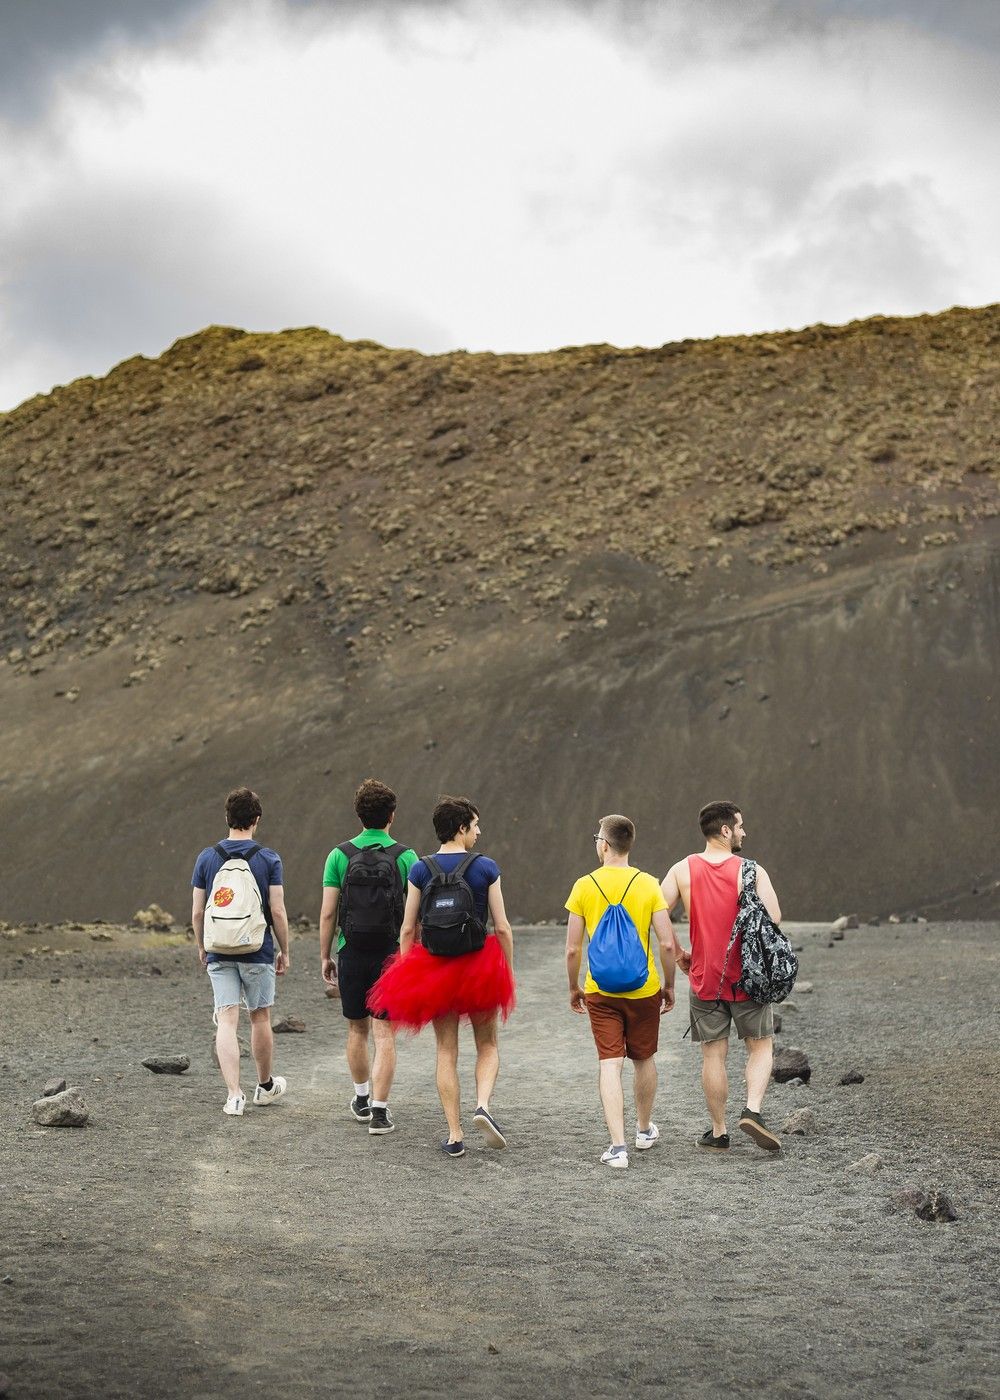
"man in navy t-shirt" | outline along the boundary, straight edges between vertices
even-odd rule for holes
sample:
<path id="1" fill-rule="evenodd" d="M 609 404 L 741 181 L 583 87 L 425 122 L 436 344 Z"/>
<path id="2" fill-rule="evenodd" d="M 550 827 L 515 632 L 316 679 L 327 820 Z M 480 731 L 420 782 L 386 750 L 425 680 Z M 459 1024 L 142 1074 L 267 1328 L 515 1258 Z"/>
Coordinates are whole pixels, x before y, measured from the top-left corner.
<path id="1" fill-rule="evenodd" d="M 289 968 L 288 923 L 284 900 L 282 862 L 277 853 L 253 840 L 263 811 L 259 797 L 248 788 L 238 788 L 227 796 L 226 813 L 229 830 L 226 840 L 199 852 L 192 877 L 192 922 L 201 963 L 206 966 L 212 983 L 217 1027 L 216 1052 L 228 1095 L 223 1112 L 232 1116 L 243 1116 L 246 1099 L 240 1088 L 240 1055 L 237 1031 L 241 1003 L 247 1007 L 251 1023 L 251 1046 L 259 1077 L 253 1098 L 254 1105 L 269 1104 L 286 1092 L 286 1079 L 271 1074 L 273 1039 L 269 1013 L 275 997 L 275 978 Z M 208 894 L 227 857 L 249 854 L 247 862 L 259 891 L 266 928 L 261 948 L 252 953 L 222 954 L 204 948 L 204 923 Z M 275 938 L 279 949 L 275 958 Z"/>

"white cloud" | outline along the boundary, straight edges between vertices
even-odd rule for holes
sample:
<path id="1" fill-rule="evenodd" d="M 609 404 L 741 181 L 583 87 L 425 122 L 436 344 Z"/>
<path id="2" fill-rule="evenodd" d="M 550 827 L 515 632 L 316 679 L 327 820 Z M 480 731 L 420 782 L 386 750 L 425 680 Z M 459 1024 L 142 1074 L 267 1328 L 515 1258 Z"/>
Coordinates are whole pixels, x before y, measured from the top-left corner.
<path id="1" fill-rule="evenodd" d="M 994 250 L 999 240 L 997 58 L 893 20 L 767 24 L 777 7 L 700 5 L 506 7 L 488 2 L 354 11 L 258 0 L 237 8 L 220 4 L 178 43 L 149 48 L 119 41 L 86 75 L 66 76 L 44 128 L 8 132 L 0 156 L 0 185 L 12 194 L 0 212 L 0 406 L 138 352 L 150 353 L 212 321 L 270 330 L 298 323 L 425 349 L 537 349 L 596 340 L 633 344 L 995 300 Z"/>

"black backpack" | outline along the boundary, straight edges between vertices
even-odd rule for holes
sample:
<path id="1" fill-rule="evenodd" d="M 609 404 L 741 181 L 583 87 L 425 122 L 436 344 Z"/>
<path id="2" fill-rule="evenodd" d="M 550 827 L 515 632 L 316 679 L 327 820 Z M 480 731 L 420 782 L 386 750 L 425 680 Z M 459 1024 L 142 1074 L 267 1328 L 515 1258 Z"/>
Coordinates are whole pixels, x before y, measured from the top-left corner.
<path id="1" fill-rule="evenodd" d="M 788 938 L 771 919 L 760 900 L 756 887 L 756 862 L 744 858 L 742 865 L 742 881 L 738 912 L 726 954 L 719 991 L 721 997 L 730 955 L 738 938 L 742 937 L 741 950 L 742 970 L 740 978 L 732 984 L 734 990 L 741 990 L 752 1000 L 759 1003 L 780 1003 L 791 993 L 798 971 L 798 963 Z"/>
<path id="2" fill-rule="evenodd" d="M 397 861 L 407 848 L 397 843 L 381 846 L 359 847 L 352 842 L 345 842 L 337 848 L 347 857 L 348 862 L 342 885 L 340 925 L 348 948 L 354 951 L 378 953 L 389 950 L 398 940 L 403 917 L 404 892 Z"/>
<path id="3" fill-rule="evenodd" d="M 483 949 L 486 937 L 486 926 L 477 914 L 473 891 L 464 877 L 478 855 L 469 852 L 450 873 L 446 873 L 434 857 L 428 856 L 423 859 L 432 876 L 423 889 L 420 904 L 421 941 L 428 952 L 437 956 L 452 957 Z"/>

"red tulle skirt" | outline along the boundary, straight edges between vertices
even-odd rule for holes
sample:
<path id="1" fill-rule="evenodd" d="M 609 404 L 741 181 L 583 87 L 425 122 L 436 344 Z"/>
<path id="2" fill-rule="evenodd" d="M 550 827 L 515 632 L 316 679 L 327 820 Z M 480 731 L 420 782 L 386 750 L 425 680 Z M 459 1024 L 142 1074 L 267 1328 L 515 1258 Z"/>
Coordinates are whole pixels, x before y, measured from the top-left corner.
<path id="1" fill-rule="evenodd" d="M 420 944 L 415 944 L 404 958 L 396 954 L 388 961 L 382 974 L 369 993 L 367 1003 L 372 1012 L 384 1013 L 393 1022 L 417 1031 L 436 1018 L 452 1014 L 468 1017 L 500 1013 L 505 1021 L 515 1006 L 516 992 L 514 979 L 496 935 L 490 934 L 481 950 L 456 957 L 433 956 Z"/>

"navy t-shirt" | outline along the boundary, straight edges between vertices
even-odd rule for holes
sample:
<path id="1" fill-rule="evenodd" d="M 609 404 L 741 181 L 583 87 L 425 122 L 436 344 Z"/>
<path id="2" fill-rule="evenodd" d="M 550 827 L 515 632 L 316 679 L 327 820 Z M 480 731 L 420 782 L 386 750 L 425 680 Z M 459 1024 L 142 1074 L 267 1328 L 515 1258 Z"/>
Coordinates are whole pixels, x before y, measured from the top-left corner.
<path id="1" fill-rule="evenodd" d="M 488 890 L 500 877 L 500 867 L 486 855 L 477 855 L 464 877 L 473 893 L 477 916 L 485 923 L 488 917 Z M 424 859 L 420 859 L 410 869 L 408 878 L 410 883 L 422 890 L 431 878 L 431 873 Z M 446 873 L 451 873 L 466 856 L 463 852 L 435 853 L 434 858 Z"/>
<path id="2" fill-rule="evenodd" d="M 275 959 L 275 947 L 271 930 L 272 922 L 269 900 L 269 886 L 283 886 L 282 860 L 275 851 L 265 846 L 250 858 L 248 863 L 260 891 L 267 928 L 261 949 L 249 954 L 220 954 L 208 951 L 207 962 L 234 960 L 250 963 L 273 963 Z M 192 878 L 192 887 L 208 891 L 224 862 L 213 846 L 201 851 L 196 861 Z M 243 854 L 256 842 L 249 839 L 226 839 L 219 843 L 229 854 Z"/>

